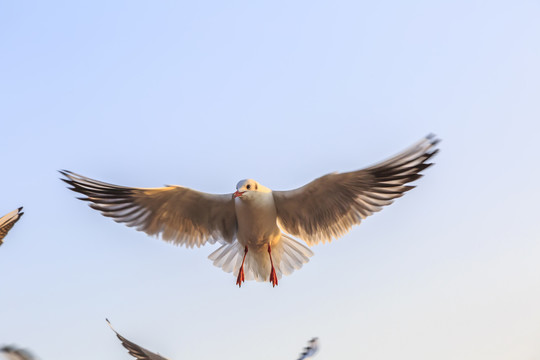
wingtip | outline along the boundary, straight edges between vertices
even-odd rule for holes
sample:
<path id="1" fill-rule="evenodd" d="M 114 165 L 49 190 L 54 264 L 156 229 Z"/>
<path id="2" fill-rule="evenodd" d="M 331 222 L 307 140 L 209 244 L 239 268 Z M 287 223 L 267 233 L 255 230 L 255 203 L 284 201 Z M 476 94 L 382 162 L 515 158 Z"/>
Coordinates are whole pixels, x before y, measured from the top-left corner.
<path id="1" fill-rule="evenodd" d="M 115 329 L 113 328 L 111 323 L 108 318 L 105 318 L 106 322 L 107 322 L 109 327 L 116 333 L 117 333 Z"/>
<path id="2" fill-rule="evenodd" d="M 437 135 L 433 133 L 430 133 L 424 138 L 429 141 L 432 146 L 434 146 L 441 142 L 442 141 L 441 139 L 437 137 Z"/>
<path id="3" fill-rule="evenodd" d="M 60 180 L 68 184 L 69 185 L 73 186 L 72 181 L 68 179 L 62 178 L 60 178 Z"/>
<path id="4" fill-rule="evenodd" d="M 61 180 L 68 183 L 69 182 L 71 178 L 70 176 L 70 172 L 66 170 L 58 170 L 58 172 L 63 176 L 59 178 Z"/>
<path id="5" fill-rule="evenodd" d="M 69 170 L 64 169 L 60 170 L 57 171 L 65 177 L 69 179 L 73 180 L 74 177 L 80 177 L 80 175 Z M 65 179 L 62 179 L 61 177 L 61 179 L 65 181 Z"/>
<path id="6" fill-rule="evenodd" d="M 425 161 L 431 158 L 440 152 L 440 148 L 438 148 L 433 151 L 429 153 L 427 153 L 428 157 L 425 160 Z"/>

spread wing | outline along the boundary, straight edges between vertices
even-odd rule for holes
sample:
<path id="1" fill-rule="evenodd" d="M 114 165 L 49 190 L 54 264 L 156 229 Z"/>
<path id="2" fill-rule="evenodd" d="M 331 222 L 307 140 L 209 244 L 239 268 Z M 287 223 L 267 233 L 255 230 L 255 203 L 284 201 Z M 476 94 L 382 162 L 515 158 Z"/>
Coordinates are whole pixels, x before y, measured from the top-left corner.
<path id="1" fill-rule="evenodd" d="M 349 231 L 353 225 L 358 224 L 369 215 L 381 210 L 383 206 L 391 204 L 396 199 L 414 187 L 407 184 L 421 177 L 420 172 L 430 166 L 426 161 L 439 151 L 434 149 L 439 140 L 430 135 L 392 158 L 370 167 L 353 172 L 328 174 L 315 180 L 300 188 L 289 191 L 273 191 L 279 225 L 285 231 L 304 240 L 310 245 L 322 242 L 330 241 L 343 235 Z"/>
<path id="2" fill-rule="evenodd" d="M 304 360 L 309 358 L 315 355 L 318 351 L 319 346 L 318 339 L 319 338 L 313 338 L 308 342 L 308 346 L 304 348 L 303 352 L 301 353 L 299 358 L 297 359 L 300 360 Z"/>
<path id="3" fill-rule="evenodd" d="M 121 342 L 123 346 L 127 349 L 129 354 L 135 358 L 141 360 L 169 360 L 157 354 L 153 353 L 150 351 L 128 340 L 118 333 L 112 326 L 108 319 L 105 319 L 118 338 Z"/>
<path id="4" fill-rule="evenodd" d="M 26 350 L 13 347 L 14 346 L 5 346 L 1 348 L 0 349 L 0 353 L 2 353 L 6 356 L 8 360 L 34 360 L 35 358 L 31 353 Z"/>
<path id="5" fill-rule="evenodd" d="M 21 213 L 22 207 L 19 208 L 7 214 L 1 218 L 0 219 L 0 245 L 2 245 L 4 237 L 6 236 L 8 232 L 24 213 L 22 211 Z"/>
<path id="6" fill-rule="evenodd" d="M 71 190 L 86 195 L 79 199 L 91 202 L 90 206 L 104 215 L 150 235 L 160 235 L 164 240 L 189 247 L 204 245 L 207 242 L 214 243 L 221 240 L 231 244 L 235 239 L 237 226 L 233 199 L 231 194 L 218 195 L 205 193 L 179 186 L 168 186 L 160 188 L 137 188 L 118 186 L 98 181 L 67 171 L 59 171 L 66 177 L 61 179 L 71 186 Z"/>

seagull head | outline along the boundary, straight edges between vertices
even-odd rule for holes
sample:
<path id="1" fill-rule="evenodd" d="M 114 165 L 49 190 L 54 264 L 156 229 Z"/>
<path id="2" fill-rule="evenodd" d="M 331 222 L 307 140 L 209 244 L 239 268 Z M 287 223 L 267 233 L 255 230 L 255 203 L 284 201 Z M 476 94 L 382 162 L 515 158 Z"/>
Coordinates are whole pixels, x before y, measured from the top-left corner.
<path id="1" fill-rule="evenodd" d="M 236 191 L 233 195 L 233 198 L 249 199 L 254 194 L 260 192 L 270 192 L 271 190 L 263 186 L 256 181 L 252 179 L 246 179 L 238 182 L 236 187 Z"/>

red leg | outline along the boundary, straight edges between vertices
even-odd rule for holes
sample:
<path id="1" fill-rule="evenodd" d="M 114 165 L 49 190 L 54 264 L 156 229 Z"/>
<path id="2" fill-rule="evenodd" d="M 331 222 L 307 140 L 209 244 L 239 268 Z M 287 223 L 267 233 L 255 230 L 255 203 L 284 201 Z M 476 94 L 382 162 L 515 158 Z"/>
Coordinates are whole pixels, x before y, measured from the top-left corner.
<path id="1" fill-rule="evenodd" d="M 249 247 L 245 246 L 245 252 L 243 258 L 243 259 L 238 275 L 236 285 L 239 285 L 237 286 L 241 287 L 242 282 L 245 282 L 244 270 L 243 269 L 246 256 L 248 252 L 248 248 Z"/>
<path id="2" fill-rule="evenodd" d="M 278 281 L 273 262 L 271 254 L 271 248 L 269 243 L 268 245 L 268 252 L 270 257 L 271 267 L 271 272 L 269 281 L 272 283 L 272 284 L 274 288 L 277 284 L 278 286 Z"/>

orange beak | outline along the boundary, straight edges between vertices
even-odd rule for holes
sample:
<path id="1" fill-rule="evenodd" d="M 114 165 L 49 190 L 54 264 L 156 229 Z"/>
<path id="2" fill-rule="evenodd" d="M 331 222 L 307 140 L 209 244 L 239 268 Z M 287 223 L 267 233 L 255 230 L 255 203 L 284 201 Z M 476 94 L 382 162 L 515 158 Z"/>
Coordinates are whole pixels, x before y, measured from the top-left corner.
<path id="1" fill-rule="evenodd" d="M 244 192 L 241 192 L 237 191 L 233 194 L 233 198 L 241 197 L 242 196 Z"/>

